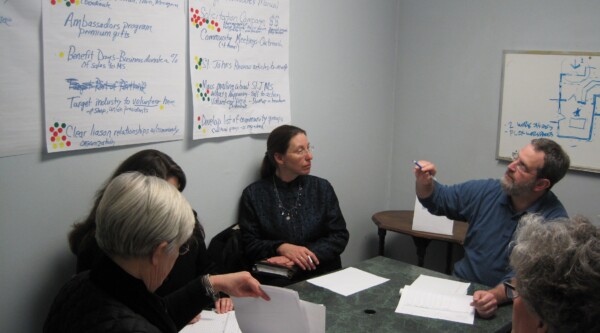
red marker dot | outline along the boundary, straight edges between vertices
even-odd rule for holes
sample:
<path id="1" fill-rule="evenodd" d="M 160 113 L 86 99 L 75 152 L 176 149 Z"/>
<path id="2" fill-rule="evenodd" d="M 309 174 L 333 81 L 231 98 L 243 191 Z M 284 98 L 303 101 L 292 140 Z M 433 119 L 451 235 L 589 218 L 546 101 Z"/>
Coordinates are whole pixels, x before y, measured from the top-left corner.
<path id="1" fill-rule="evenodd" d="M 54 136 L 50 138 L 51 142 L 55 142 L 55 137 Z"/>
<path id="2" fill-rule="evenodd" d="M 66 136 L 62 136 L 62 140 L 65 141 L 66 141 L 67 137 Z"/>
<path id="3" fill-rule="evenodd" d="M 67 141 L 66 144 L 69 148 L 71 146 L 71 142 L 69 141 Z"/>
<path id="4" fill-rule="evenodd" d="M 219 28 L 217 28 L 217 32 L 220 32 L 222 30 Z"/>
<path id="5" fill-rule="evenodd" d="M 55 131 L 53 134 L 54 137 L 57 137 L 58 136 L 58 132 Z"/>
<path id="6" fill-rule="evenodd" d="M 214 24 L 214 20 L 211 20 L 210 23 L 213 24 Z"/>
<path id="7" fill-rule="evenodd" d="M 50 132 L 54 132 L 55 131 L 54 127 L 50 127 L 49 130 Z"/>
<path id="8" fill-rule="evenodd" d="M 198 116 L 197 119 L 199 122 L 201 120 L 201 116 Z"/>
<path id="9" fill-rule="evenodd" d="M 198 8 L 197 10 L 196 8 L 195 13 L 198 14 L 199 12 Z"/>
<path id="10" fill-rule="evenodd" d="M 217 28 L 218 26 L 218 22 L 215 22 L 214 24 Z"/>
<path id="11" fill-rule="evenodd" d="M 58 133 L 62 133 L 63 131 L 63 129 L 62 128 L 58 128 Z"/>

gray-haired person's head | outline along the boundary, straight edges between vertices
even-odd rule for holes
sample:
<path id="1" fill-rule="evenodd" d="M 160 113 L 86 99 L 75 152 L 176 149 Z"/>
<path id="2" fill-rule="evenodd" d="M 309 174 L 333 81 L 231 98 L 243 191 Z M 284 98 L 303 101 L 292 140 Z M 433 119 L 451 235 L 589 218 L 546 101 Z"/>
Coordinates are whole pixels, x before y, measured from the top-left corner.
<path id="1" fill-rule="evenodd" d="M 548 325 L 550 332 L 600 332 L 600 230 L 583 216 L 578 216 L 545 222 L 542 217 L 535 215 L 526 215 L 521 219 L 510 258 L 511 264 L 516 274 L 517 291 L 529 309 Z"/>
<path id="2" fill-rule="evenodd" d="M 157 177 L 145 175 L 138 172 L 128 172 L 115 177 L 106 188 L 102 199 L 99 204 L 96 215 L 96 239 L 99 246 L 107 255 L 128 258 L 148 256 L 161 243 L 165 241 L 169 243 L 169 248 L 177 248 L 191 236 L 195 221 L 191 206 L 182 194 L 173 186 L 166 181 Z"/>

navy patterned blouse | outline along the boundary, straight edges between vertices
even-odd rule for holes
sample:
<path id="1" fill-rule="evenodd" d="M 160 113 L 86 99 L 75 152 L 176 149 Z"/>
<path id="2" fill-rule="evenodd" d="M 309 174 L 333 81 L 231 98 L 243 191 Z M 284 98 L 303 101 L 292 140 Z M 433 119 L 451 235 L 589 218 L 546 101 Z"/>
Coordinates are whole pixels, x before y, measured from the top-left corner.
<path id="1" fill-rule="evenodd" d="M 239 220 L 244 246 L 245 254 L 248 260 L 252 262 L 270 257 L 277 256 L 276 250 L 282 243 L 289 243 L 300 246 L 305 246 L 315 254 L 320 262 L 320 268 L 314 273 L 324 273 L 341 267 L 340 255 L 347 245 L 349 236 L 336 194 L 330 183 L 326 180 L 315 176 L 307 175 L 298 177 L 290 183 L 283 182 L 276 176 L 269 178 L 262 179 L 250 185 L 243 191 L 240 205 Z"/>

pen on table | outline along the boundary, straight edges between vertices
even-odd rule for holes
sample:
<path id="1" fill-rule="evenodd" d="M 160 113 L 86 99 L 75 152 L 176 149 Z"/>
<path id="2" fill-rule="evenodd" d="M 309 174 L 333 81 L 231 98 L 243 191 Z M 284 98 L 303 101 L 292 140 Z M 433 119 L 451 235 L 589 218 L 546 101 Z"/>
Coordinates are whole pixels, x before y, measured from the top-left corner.
<path id="1" fill-rule="evenodd" d="M 421 170 L 422 170 L 422 166 L 415 160 L 413 160 L 413 163 Z M 431 175 L 433 179 L 433 180 L 437 181 L 436 177 L 435 177 L 432 175 L 431 174 L 430 172 L 426 172 L 430 175 Z"/>

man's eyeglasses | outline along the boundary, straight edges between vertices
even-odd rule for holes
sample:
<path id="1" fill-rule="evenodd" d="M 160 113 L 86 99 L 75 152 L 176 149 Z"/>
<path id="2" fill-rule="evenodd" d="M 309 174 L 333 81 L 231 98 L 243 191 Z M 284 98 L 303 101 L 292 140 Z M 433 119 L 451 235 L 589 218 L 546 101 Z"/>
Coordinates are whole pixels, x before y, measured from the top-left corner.
<path id="1" fill-rule="evenodd" d="M 535 175 L 534 172 L 530 171 L 526 165 L 520 160 L 518 152 L 513 152 L 511 156 L 513 162 L 517 162 L 516 166 L 515 168 L 519 171 L 523 173 L 527 173 L 533 175 Z"/>
<path id="2" fill-rule="evenodd" d="M 303 157 L 310 152 L 311 153 L 313 153 L 315 148 L 314 146 L 310 145 L 309 144 L 307 148 L 300 148 L 295 151 L 292 152 L 295 154 L 300 156 L 304 156 Z"/>
<path id="3" fill-rule="evenodd" d="M 506 281 L 503 282 L 503 283 L 505 287 L 505 294 L 508 299 L 513 300 L 518 297 L 519 297 L 519 294 L 515 287 L 510 283 Z"/>

